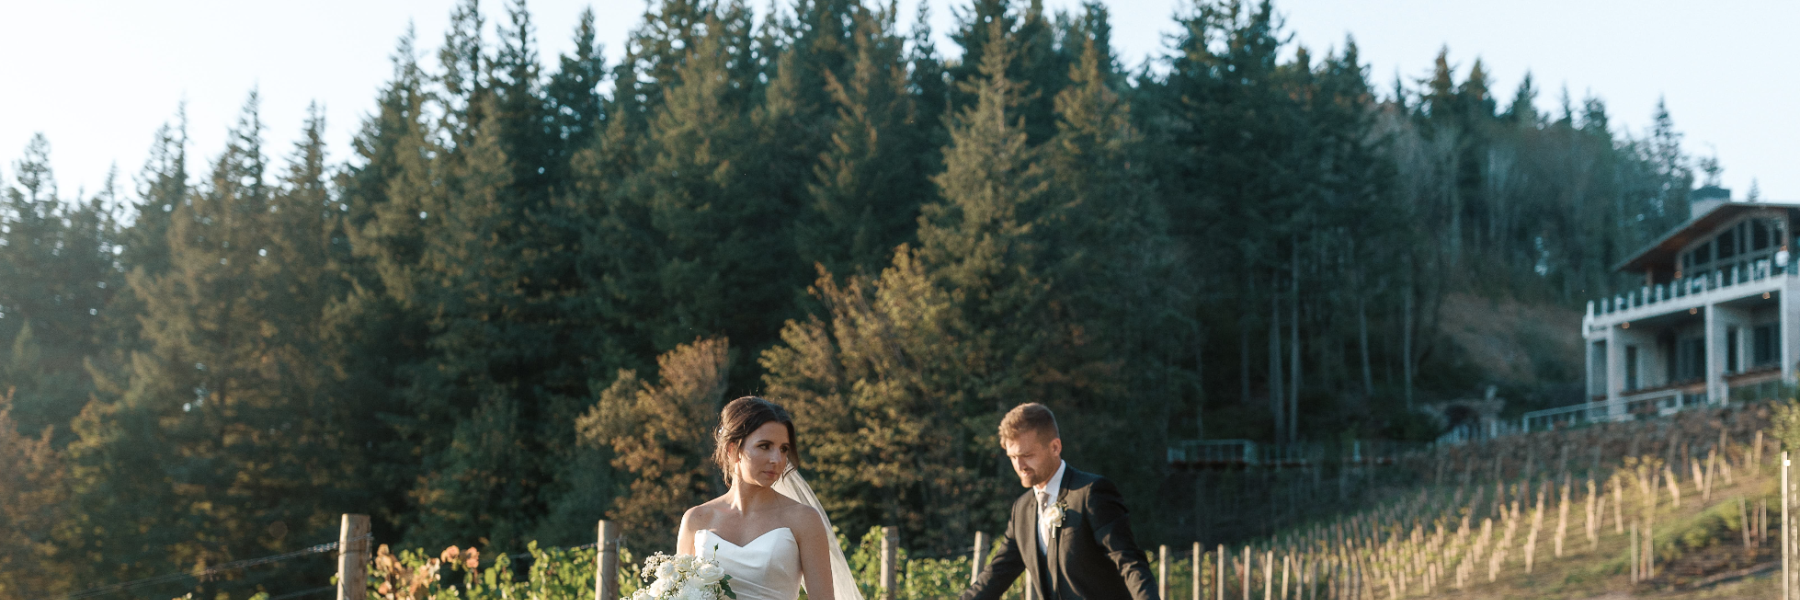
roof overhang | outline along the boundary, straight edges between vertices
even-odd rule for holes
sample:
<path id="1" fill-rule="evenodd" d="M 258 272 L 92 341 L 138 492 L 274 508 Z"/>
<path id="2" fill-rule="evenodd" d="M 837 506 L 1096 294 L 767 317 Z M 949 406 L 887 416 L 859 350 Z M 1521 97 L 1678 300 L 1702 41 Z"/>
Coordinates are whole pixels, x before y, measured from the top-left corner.
<path id="1" fill-rule="evenodd" d="M 1800 202 L 1724 202 L 1704 213 L 1675 228 L 1613 267 L 1614 271 L 1642 272 L 1659 263 L 1673 263 L 1678 253 L 1689 244 L 1705 236 L 1738 216 L 1759 210 L 1775 209 L 1800 210 Z"/>

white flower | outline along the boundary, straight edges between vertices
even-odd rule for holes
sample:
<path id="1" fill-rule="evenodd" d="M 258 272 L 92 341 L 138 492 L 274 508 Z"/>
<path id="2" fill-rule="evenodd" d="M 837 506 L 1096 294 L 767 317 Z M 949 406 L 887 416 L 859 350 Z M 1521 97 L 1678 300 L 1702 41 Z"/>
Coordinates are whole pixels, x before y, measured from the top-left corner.
<path id="1" fill-rule="evenodd" d="M 672 578 L 664 577 L 659 577 L 649 588 L 650 595 L 655 598 L 666 598 L 676 584 Z"/>
<path id="2" fill-rule="evenodd" d="M 680 588 L 678 592 L 673 596 L 673 600 L 704 600 L 704 593 L 700 583 L 691 580 Z"/>
<path id="3" fill-rule="evenodd" d="M 1066 508 L 1062 501 L 1057 503 L 1045 509 L 1044 515 L 1050 528 L 1051 537 L 1055 537 L 1062 526 L 1065 518 Z"/>
<path id="4" fill-rule="evenodd" d="M 659 580 L 664 580 L 669 579 L 675 576 L 677 571 L 677 566 L 672 562 L 664 562 L 657 566 L 654 575 Z"/>
<path id="5" fill-rule="evenodd" d="M 692 573 L 696 565 L 696 557 L 689 555 L 683 554 L 675 557 L 676 569 L 681 572 L 686 573 Z"/>
<path id="6" fill-rule="evenodd" d="M 652 597 L 648 589 L 640 588 L 631 595 L 632 600 L 652 600 Z"/>
<path id="7" fill-rule="evenodd" d="M 721 580 L 725 574 L 723 568 L 716 563 L 708 562 L 702 562 L 695 571 L 695 575 L 706 584 L 714 584 Z"/>

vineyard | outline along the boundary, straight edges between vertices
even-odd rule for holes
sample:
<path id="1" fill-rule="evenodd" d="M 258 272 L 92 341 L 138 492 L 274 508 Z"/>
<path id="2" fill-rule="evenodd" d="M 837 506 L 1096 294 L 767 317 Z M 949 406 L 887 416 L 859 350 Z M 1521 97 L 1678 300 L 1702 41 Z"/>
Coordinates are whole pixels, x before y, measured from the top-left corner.
<path id="1" fill-rule="evenodd" d="M 1585 597 L 1620 594 L 1777 596 L 1779 592 L 1779 443 L 1768 432 L 1772 407 L 1763 404 L 1683 413 L 1667 419 L 1608 424 L 1508 438 L 1418 455 L 1392 468 L 1342 469 L 1332 481 L 1306 471 L 1291 472 L 1287 485 L 1357 490 L 1357 496 L 1384 495 L 1364 508 L 1297 526 L 1247 544 L 1153 548 L 1151 557 L 1164 598 L 1290 600 L 1331 599 Z M 593 551 L 547 552 L 534 549 L 530 568 L 521 570 L 503 559 L 485 564 L 452 548 L 436 558 L 415 550 L 396 556 L 381 549 L 369 580 L 374 596 L 391 600 L 436 597 L 592 598 Z M 859 540 L 842 539 L 866 597 L 902 600 L 954 597 L 972 576 L 972 557 L 915 557 L 894 546 L 889 560 L 882 560 L 883 532 L 878 527 Z M 618 582 L 622 596 L 641 586 L 632 564 L 641 557 L 622 547 Z M 1026 600 L 1021 585 L 1008 598 Z M 881 580 L 886 568 L 894 569 L 887 585 Z"/>
<path id="2" fill-rule="evenodd" d="M 1316 519 L 1246 543 L 1148 547 L 1162 597 L 1171 600 L 1379 600 L 1410 598 L 1578 598 L 1652 594 L 1668 597 L 1781 597 L 1781 523 L 1800 514 L 1783 513 L 1782 481 L 1800 484 L 1800 472 L 1784 466 L 1779 433 L 1800 420 L 1794 405 L 1762 403 L 1686 412 L 1666 418 L 1543 432 L 1418 454 L 1392 465 L 1338 469 L 1330 480 L 1304 469 L 1285 474 L 1283 498 L 1336 487 Z M 603 521 L 597 542 L 569 548 L 529 547 L 519 554 L 485 553 L 476 548 L 394 549 L 370 539 L 367 517 L 347 515 L 338 544 L 339 574 L 329 587 L 279 595 L 257 594 L 252 600 L 282 600 L 338 592 L 340 598 L 393 600 L 521 598 L 559 600 L 627 598 L 643 584 L 637 566 L 655 548 L 635 547 Z M 876 526 L 857 539 L 839 535 L 861 589 L 869 599 L 910 600 L 955 597 L 974 575 L 976 548 L 998 549 L 981 534 L 958 556 L 927 556 L 902 548 L 896 528 Z M 104 595 L 136 585 L 128 582 L 72 597 Z M 1016 583 L 1006 600 L 1035 600 Z M 1347 498 L 1364 507 L 1345 511 Z"/>
<path id="3" fill-rule="evenodd" d="M 1779 598 L 1780 540 L 1779 445 L 1768 431 L 1771 407 L 1765 404 L 1682 413 L 1667 419 L 1608 424 L 1508 438 L 1416 456 L 1386 478 L 1418 485 L 1390 485 L 1368 492 L 1386 494 L 1368 508 L 1301 525 L 1243 546 L 1158 548 L 1156 559 L 1165 598 L 1264 599 L 1457 597 L 1478 598 L 1556 597 L 1581 598 L 1611 594 L 1720 594 Z"/>

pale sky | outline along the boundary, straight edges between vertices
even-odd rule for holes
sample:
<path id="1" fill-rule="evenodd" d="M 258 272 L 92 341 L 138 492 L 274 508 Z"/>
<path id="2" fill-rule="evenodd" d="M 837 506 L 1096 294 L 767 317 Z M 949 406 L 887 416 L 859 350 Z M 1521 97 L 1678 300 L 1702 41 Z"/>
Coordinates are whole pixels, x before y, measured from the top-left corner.
<path id="1" fill-rule="evenodd" d="M 308 102 L 324 104 L 333 161 L 348 157 L 348 140 L 391 72 L 389 55 L 410 21 L 416 27 L 421 53 L 430 56 L 441 40 L 453 0 L 395 2 L 384 0 L 311 0 L 303 2 L 69 0 L 52 2 L 7 1 L 0 11 L 0 76 L 0 176 L 11 181 L 14 162 L 34 132 L 46 133 L 63 196 L 101 187 L 109 165 L 117 164 L 122 187 L 140 170 L 156 129 L 187 102 L 191 155 L 205 162 L 216 156 L 250 89 L 259 88 L 269 149 L 284 158 L 300 131 Z M 1507 2 L 1460 0 L 1281 0 L 1276 3 L 1296 41 L 1320 52 L 1353 33 L 1378 87 L 1385 94 L 1397 74 L 1411 81 L 1427 75 L 1438 49 L 1447 44 L 1460 78 L 1478 56 L 1495 79 L 1494 93 L 1505 100 L 1528 69 L 1542 92 L 1539 109 L 1554 111 L 1564 86 L 1577 101 L 1590 93 L 1606 100 L 1616 127 L 1642 135 L 1659 96 L 1665 99 L 1690 153 L 1720 157 L 1726 185 L 1741 199 L 1755 177 L 1765 199 L 1800 199 L 1800 175 L 1787 168 L 1799 156 L 1800 122 L 1791 116 L 1797 86 L 1785 42 L 1800 19 L 1800 2 L 1677 2 L 1662 0 L 1514 0 Z M 548 66 L 572 47 L 571 34 L 582 6 L 593 6 L 607 56 L 616 62 L 628 30 L 641 19 L 643 0 L 537 0 L 530 2 L 542 58 Z M 1188 0 L 1111 1 L 1118 53 L 1133 64 L 1162 51 L 1175 14 Z M 930 0 L 940 52 L 957 50 L 944 36 L 952 24 L 951 0 Z M 504 3 L 492 0 L 482 3 L 490 24 L 504 22 Z M 913 21 L 915 0 L 901 0 L 903 24 Z M 1044 0 L 1051 9 L 1075 7 L 1079 0 Z"/>

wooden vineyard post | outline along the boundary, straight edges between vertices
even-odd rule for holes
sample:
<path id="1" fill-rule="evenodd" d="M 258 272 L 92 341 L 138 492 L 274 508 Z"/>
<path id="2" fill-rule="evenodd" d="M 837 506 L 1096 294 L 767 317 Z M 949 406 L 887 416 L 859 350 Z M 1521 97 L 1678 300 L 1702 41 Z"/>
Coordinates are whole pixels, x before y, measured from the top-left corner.
<path id="1" fill-rule="evenodd" d="M 1599 523 L 1596 519 L 1603 513 L 1599 513 L 1600 506 L 1598 504 L 1597 488 L 1591 473 L 1587 481 L 1587 536 L 1590 542 L 1590 550 L 1597 549 Z"/>
<path id="2" fill-rule="evenodd" d="M 1290 571 L 1292 566 L 1291 562 L 1292 554 L 1284 554 L 1281 561 L 1282 567 L 1281 584 L 1279 590 L 1279 598 L 1285 599 L 1289 598 Z"/>
<path id="3" fill-rule="evenodd" d="M 367 577 L 367 568 L 370 558 L 371 533 L 369 516 L 357 514 L 342 514 L 341 521 L 337 571 L 338 577 L 337 600 L 365 600 L 368 588 Z"/>
<path id="4" fill-rule="evenodd" d="M 1165 544 L 1159 546 L 1158 553 L 1158 561 L 1157 586 L 1159 598 L 1168 598 L 1169 560 L 1168 546 Z"/>
<path id="5" fill-rule="evenodd" d="M 1637 527 L 1634 523 L 1630 528 L 1629 545 L 1629 556 L 1631 564 L 1630 575 L 1631 573 L 1631 582 L 1636 585 L 1640 580 L 1641 561 L 1639 559 L 1639 548 Z"/>
<path id="6" fill-rule="evenodd" d="M 1242 595 L 1244 600 L 1250 600 L 1251 596 L 1251 571 L 1253 554 L 1250 547 L 1246 546 L 1243 551 L 1240 562 L 1241 566 L 1241 585 Z"/>
<path id="7" fill-rule="evenodd" d="M 1265 552 L 1263 564 L 1264 600 L 1273 600 L 1273 554 L 1272 550 Z"/>
<path id="8" fill-rule="evenodd" d="M 1704 494 L 1705 490 L 1705 476 L 1699 462 L 1689 457 L 1687 460 L 1691 471 L 1696 493 Z"/>
<path id="9" fill-rule="evenodd" d="M 1226 567 L 1229 557 L 1226 547 L 1221 544 L 1217 546 L 1217 551 L 1215 557 L 1215 570 L 1216 600 L 1226 600 L 1227 596 L 1227 578 Z"/>
<path id="10" fill-rule="evenodd" d="M 1756 544 L 1758 548 L 1766 544 L 1766 538 L 1768 531 L 1768 521 L 1767 500 L 1766 499 L 1759 499 L 1756 517 L 1756 532 L 1755 536 Z"/>
<path id="11" fill-rule="evenodd" d="M 1664 465 L 1664 474 L 1672 499 L 1672 506 L 1676 508 L 1680 508 L 1681 504 L 1680 490 L 1678 484 L 1677 479 L 1673 471 L 1669 466 Z M 1703 498 L 1703 502 L 1709 500 L 1709 498 Z"/>
<path id="12" fill-rule="evenodd" d="M 1708 456 L 1704 490 L 1703 493 L 1703 501 L 1709 503 L 1714 481 L 1718 478 L 1718 448 L 1716 447 L 1710 451 Z"/>
<path id="13" fill-rule="evenodd" d="M 1557 558 L 1561 558 L 1563 554 L 1564 542 L 1567 530 L 1570 497 L 1570 482 L 1566 472 L 1561 488 L 1558 503 L 1558 520 L 1554 536 L 1554 553 Z"/>
<path id="14" fill-rule="evenodd" d="M 1192 594 L 1193 600 L 1204 600 L 1202 582 L 1204 572 L 1204 555 L 1201 543 L 1197 541 L 1193 543 L 1191 558 L 1192 564 L 1191 573 L 1193 574 L 1192 587 Z"/>
<path id="15" fill-rule="evenodd" d="M 1752 525 L 1753 517 L 1746 499 L 1740 495 L 1739 497 L 1740 521 L 1743 546 L 1746 548 L 1752 548 Z"/>
<path id="16" fill-rule="evenodd" d="M 880 550 L 880 577 L 879 581 L 883 600 L 895 600 L 897 596 L 896 574 L 897 570 L 897 546 L 898 538 L 897 527 L 882 527 L 883 533 Z"/>
<path id="17" fill-rule="evenodd" d="M 1763 472 L 1761 468 L 1762 461 L 1763 437 L 1763 431 L 1759 429 L 1755 432 L 1753 445 L 1750 452 L 1751 469 L 1750 473 L 1755 476 L 1760 477 Z"/>
<path id="18" fill-rule="evenodd" d="M 617 523 L 606 520 L 599 520 L 597 526 L 597 541 L 595 595 L 595 600 L 618 600 L 620 592 L 618 580 L 618 573 L 620 556 L 619 549 L 620 528 Z"/>
<path id="19" fill-rule="evenodd" d="M 1525 553 L 1525 571 L 1528 575 L 1533 571 L 1536 546 L 1543 517 L 1545 498 L 1549 485 L 1547 481 L 1544 486 L 1540 488 L 1537 498 L 1536 506 L 1533 508 L 1531 525 L 1527 537 Z"/>
<path id="20" fill-rule="evenodd" d="M 1780 504 L 1780 515 L 1782 523 L 1779 528 L 1782 539 L 1781 549 L 1782 589 L 1782 600 L 1794 600 L 1793 580 L 1794 566 L 1792 562 L 1792 554 L 1795 538 L 1793 531 L 1793 521 L 1790 509 L 1792 502 L 1791 460 L 1786 450 L 1781 453 L 1779 466 L 1781 485 Z"/>
<path id="21" fill-rule="evenodd" d="M 978 577 L 983 565 L 987 546 L 986 534 L 979 531 L 975 533 L 973 555 L 971 566 L 971 571 L 970 580 L 972 584 Z"/>

